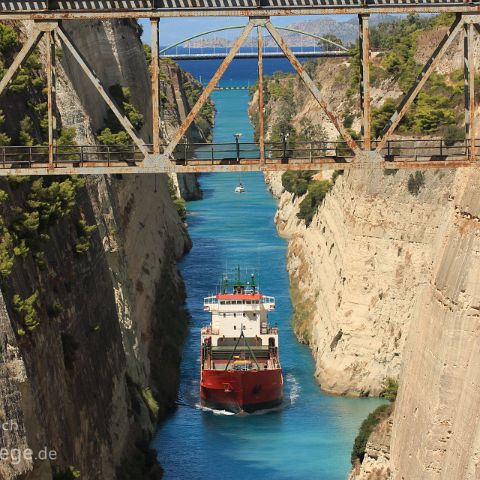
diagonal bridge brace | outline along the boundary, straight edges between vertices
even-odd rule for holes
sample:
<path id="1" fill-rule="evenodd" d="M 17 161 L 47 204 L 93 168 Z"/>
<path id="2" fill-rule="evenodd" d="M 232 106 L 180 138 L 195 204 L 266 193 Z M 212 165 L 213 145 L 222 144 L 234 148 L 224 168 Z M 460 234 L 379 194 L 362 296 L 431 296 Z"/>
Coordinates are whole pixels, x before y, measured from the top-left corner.
<path id="1" fill-rule="evenodd" d="M 361 149 L 346 129 L 338 119 L 314 82 L 304 69 L 300 63 L 277 30 L 273 25 L 270 20 L 266 20 L 265 26 L 272 37 L 288 59 L 304 83 L 324 112 L 328 117 L 347 144 L 355 154 L 361 153 Z"/>
<path id="2" fill-rule="evenodd" d="M 188 115 L 165 150 L 164 155 L 165 159 L 170 158 L 178 144 L 196 117 L 239 50 L 244 43 L 255 26 L 260 27 L 265 26 L 273 38 L 287 57 L 307 87 L 340 134 L 354 153 L 359 154 L 361 151 L 358 145 L 335 115 L 330 107 L 309 75 L 305 72 L 300 63 L 277 30 L 271 23 L 268 18 L 258 18 L 252 17 L 240 36 L 239 36 L 229 52 Z"/>
<path id="3" fill-rule="evenodd" d="M 259 24 L 257 20 L 251 19 L 237 39 L 226 57 L 222 62 L 220 66 L 213 76 L 182 124 L 177 131 L 164 152 L 164 157 L 169 158 L 173 153 L 176 147 L 206 102 L 212 92 L 239 50 L 245 42 L 255 26 Z"/>
<path id="4" fill-rule="evenodd" d="M 23 62 L 29 57 L 32 52 L 36 47 L 40 41 L 44 33 L 43 30 L 36 29 L 32 35 L 28 39 L 15 58 L 13 62 L 9 68 L 8 68 L 0 82 L 0 96 L 4 94 L 6 89 L 9 84 L 14 78 L 18 72 Z"/>
<path id="5" fill-rule="evenodd" d="M 145 157 L 149 157 L 150 155 L 149 151 L 145 144 L 137 135 L 133 126 L 126 116 L 124 116 L 113 98 L 105 88 L 84 57 L 76 47 L 68 34 L 61 25 L 58 25 L 57 29 L 59 37 L 67 48 L 71 53 L 76 61 L 99 93 L 110 108 L 122 126 L 127 132 L 141 152 L 143 153 Z"/>
<path id="6" fill-rule="evenodd" d="M 396 110 L 381 133 L 379 142 L 377 145 L 376 152 L 380 152 L 384 147 L 390 137 L 405 115 L 419 93 L 435 69 L 438 63 L 459 33 L 464 23 L 464 19 L 458 14 L 455 20 L 444 37 L 427 62 L 408 93 L 404 96 Z"/>

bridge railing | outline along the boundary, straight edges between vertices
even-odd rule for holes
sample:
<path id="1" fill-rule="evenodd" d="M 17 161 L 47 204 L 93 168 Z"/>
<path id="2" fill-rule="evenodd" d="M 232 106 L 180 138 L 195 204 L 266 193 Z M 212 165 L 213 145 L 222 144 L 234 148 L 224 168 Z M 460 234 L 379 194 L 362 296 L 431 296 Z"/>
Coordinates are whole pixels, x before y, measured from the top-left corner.
<path id="1" fill-rule="evenodd" d="M 112 146 L 102 145 L 87 145 L 83 146 L 73 145 L 56 145 L 53 152 L 54 166 L 59 168 L 63 165 L 72 165 L 80 167 L 87 166 L 107 166 L 118 164 L 132 165 L 139 164 L 143 159 L 143 155 L 136 146 L 130 145 L 116 145 Z M 30 168 L 48 164 L 48 158 L 49 150 L 48 146 L 41 145 L 37 146 L 0 146 L 0 168 L 6 169 L 17 168 Z"/>
<path id="2" fill-rule="evenodd" d="M 354 154 L 344 141 L 299 141 L 266 142 L 264 154 L 265 164 L 287 163 L 304 164 L 323 162 L 342 163 L 352 161 Z M 54 167 L 70 166 L 79 167 L 139 166 L 144 157 L 137 146 L 131 145 L 56 145 L 53 151 Z M 178 144 L 172 157 L 177 165 L 226 165 L 240 163 L 256 164 L 260 162 L 261 155 L 259 144 L 254 142 L 242 142 L 208 143 L 188 143 Z M 387 161 L 406 160 L 439 160 L 469 158 L 469 142 L 465 140 L 453 142 L 442 139 L 398 139 L 388 141 L 380 153 Z M 38 146 L 0 146 L 0 169 L 13 169 L 43 167 L 48 165 L 48 146 L 40 145 Z M 480 157 L 480 138 L 475 141 L 478 160 Z M 371 148 L 376 149 L 378 142 L 374 141 Z M 150 151 L 152 146 L 145 145 Z"/>
<path id="3" fill-rule="evenodd" d="M 349 161 L 354 157 L 354 153 L 344 141 L 285 141 L 281 142 L 266 142 L 264 156 L 266 162 L 291 161 L 307 163 L 312 162 L 316 159 L 335 159 L 339 161 Z M 195 143 L 186 143 L 178 145 L 174 153 L 175 161 L 179 164 L 190 162 L 201 164 L 232 163 L 236 161 L 249 160 L 255 161 L 260 159 L 260 148 L 258 143 L 250 142 L 228 142 L 207 144 Z M 468 141 L 464 140 L 454 142 L 441 139 L 399 139 L 397 140 L 389 140 L 380 153 L 387 160 L 393 161 L 397 158 L 407 158 L 413 160 L 419 158 L 439 159 L 453 157 L 467 157 L 469 153 Z M 372 149 L 376 148 L 379 142 L 373 140 Z M 480 147 L 480 140 L 477 139 L 475 143 Z M 363 148 L 363 142 L 359 140 L 359 145 Z M 480 153 L 480 149 L 476 150 Z"/>

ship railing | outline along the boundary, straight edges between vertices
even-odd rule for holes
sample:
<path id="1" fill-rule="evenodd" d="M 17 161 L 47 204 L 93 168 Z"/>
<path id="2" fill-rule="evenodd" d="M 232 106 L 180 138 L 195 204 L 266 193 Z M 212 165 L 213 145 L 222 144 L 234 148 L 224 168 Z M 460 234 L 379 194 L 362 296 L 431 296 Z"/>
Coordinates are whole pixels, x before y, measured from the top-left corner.
<path id="1" fill-rule="evenodd" d="M 270 303 L 275 304 L 275 297 L 271 296 L 262 295 L 262 303 Z"/>
<path id="2" fill-rule="evenodd" d="M 261 335 L 278 335 L 278 327 L 274 327 L 268 326 L 267 327 L 261 326 Z"/>
<path id="3" fill-rule="evenodd" d="M 211 304 L 218 304 L 218 298 L 215 296 L 204 297 L 204 305 Z"/>

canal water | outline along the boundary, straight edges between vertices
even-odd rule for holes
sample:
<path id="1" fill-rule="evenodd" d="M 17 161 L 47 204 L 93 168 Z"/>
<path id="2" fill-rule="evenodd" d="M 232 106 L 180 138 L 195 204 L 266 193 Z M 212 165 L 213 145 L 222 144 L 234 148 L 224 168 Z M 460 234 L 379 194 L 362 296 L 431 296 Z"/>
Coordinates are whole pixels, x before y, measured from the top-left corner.
<path id="1" fill-rule="evenodd" d="M 193 248 L 180 264 L 187 290 L 187 305 L 192 317 L 189 334 L 185 344 L 181 369 L 181 384 L 177 409 L 160 427 L 152 444 L 164 469 L 166 480 L 196 479 L 221 480 L 232 478 L 247 480 L 290 480 L 301 479 L 344 480 L 350 468 L 350 453 L 355 436 L 363 419 L 382 402 L 377 399 L 353 399 L 322 394 L 314 378 L 314 363 L 309 348 L 297 342 L 291 327 L 292 308 L 289 295 L 289 283 L 286 268 L 287 243 L 277 235 L 274 220 L 276 202 L 267 189 L 260 173 L 226 174 L 202 174 L 200 181 L 205 199 L 188 203 L 188 222 Z M 270 314 L 270 322 L 280 327 L 280 353 L 285 382 L 285 401 L 283 406 L 275 411 L 249 415 L 233 415 L 222 412 L 201 409 L 199 405 L 199 353 L 200 329 L 209 322 L 209 315 L 203 312 L 203 297 L 214 292 L 223 272 L 232 270 L 238 264 L 245 270 L 255 269 L 262 293 L 276 297 L 277 307 L 275 312 Z M 253 134 L 247 115 L 248 91 L 216 91 L 213 96 L 218 111 L 213 141 L 231 141 L 235 133 L 241 132 L 245 141 L 251 141 Z M 245 186 L 246 193 L 236 195 L 233 190 L 240 180 Z"/>

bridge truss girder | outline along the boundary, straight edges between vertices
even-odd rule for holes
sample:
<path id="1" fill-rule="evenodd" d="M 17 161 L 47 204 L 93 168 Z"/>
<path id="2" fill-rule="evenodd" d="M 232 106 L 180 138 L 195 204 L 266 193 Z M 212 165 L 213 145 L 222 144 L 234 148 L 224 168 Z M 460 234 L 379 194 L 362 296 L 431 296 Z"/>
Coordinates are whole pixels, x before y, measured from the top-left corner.
<path id="1" fill-rule="evenodd" d="M 363 147 L 357 143 L 339 120 L 315 83 L 305 71 L 278 31 L 267 16 L 251 17 L 224 60 L 179 128 L 161 153 L 162 141 L 160 133 L 159 56 L 159 20 L 155 16 L 151 18 L 152 36 L 151 92 L 152 106 L 153 146 L 152 150 L 141 140 L 131 123 L 116 103 L 59 21 L 34 21 L 34 31 L 20 51 L 0 82 L 0 95 L 4 92 L 25 60 L 44 36 L 47 41 L 47 65 L 48 125 L 48 167 L 40 166 L 37 174 L 69 174 L 65 167 L 57 168 L 54 163 L 54 147 L 56 136 L 56 117 L 55 92 L 56 88 L 55 65 L 55 44 L 56 38 L 64 44 L 133 141 L 143 156 L 142 162 L 126 169 L 132 173 L 139 168 L 146 172 L 153 171 L 159 172 L 186 171 L 188 166 L 179 166 L 172 162 L 172 155 L 226 70 L 250 34 L 256 27 L 258 38 L 258 51 L 260 138 L 260 169 L 281 169 L 289 167 L 265 166 L 265 145 L 263 96 L 262 29 L 266 29 L 286 56 L 316 101 L 355 155 L 351 163 L 383 163 L 381 152 L 444 55 L 462 29 L 464 33 L 465 124 L 466 136 L 469 143 L 468 156 L 469 162 L 476 160 L 475 135 L 475 97 L 474 80 L 475 70 L 473 52 L 474 31 L 480 34 L 479 15 L 457 13 L 455 20 L 446 34 L 432 54 L 412 87 L 402 100 L 377 141 L 375 150 L 371 151 L 370 56 L 368 14 L 359 14 L 359 36 L 361 67 L 360 95 L 363 141 Z M 91 166 L 73 170 L 79 173 L 98 173 L 98 168 L 103 169 L 103 173 L 113 172 L 113 168 L 101 166 L 91 162 Z M 35 174 L 34 167 L 24 168 L 0 168 L 0 174 Z M 249 166 L 239 165 L 239 169 L 254 168 Z M 198 171 L 193 163 L 190 171 Z M 230 165 L 223 169 L 236 170 Z M 313 164 L 307 169 L 317 169 Z M 291 169 L 301 168 L 292 164 Z M 410 165 L 401 168 L 416 168 Z M 221 171 L 220 165 L 216 165 L 217 170 Z"/>

